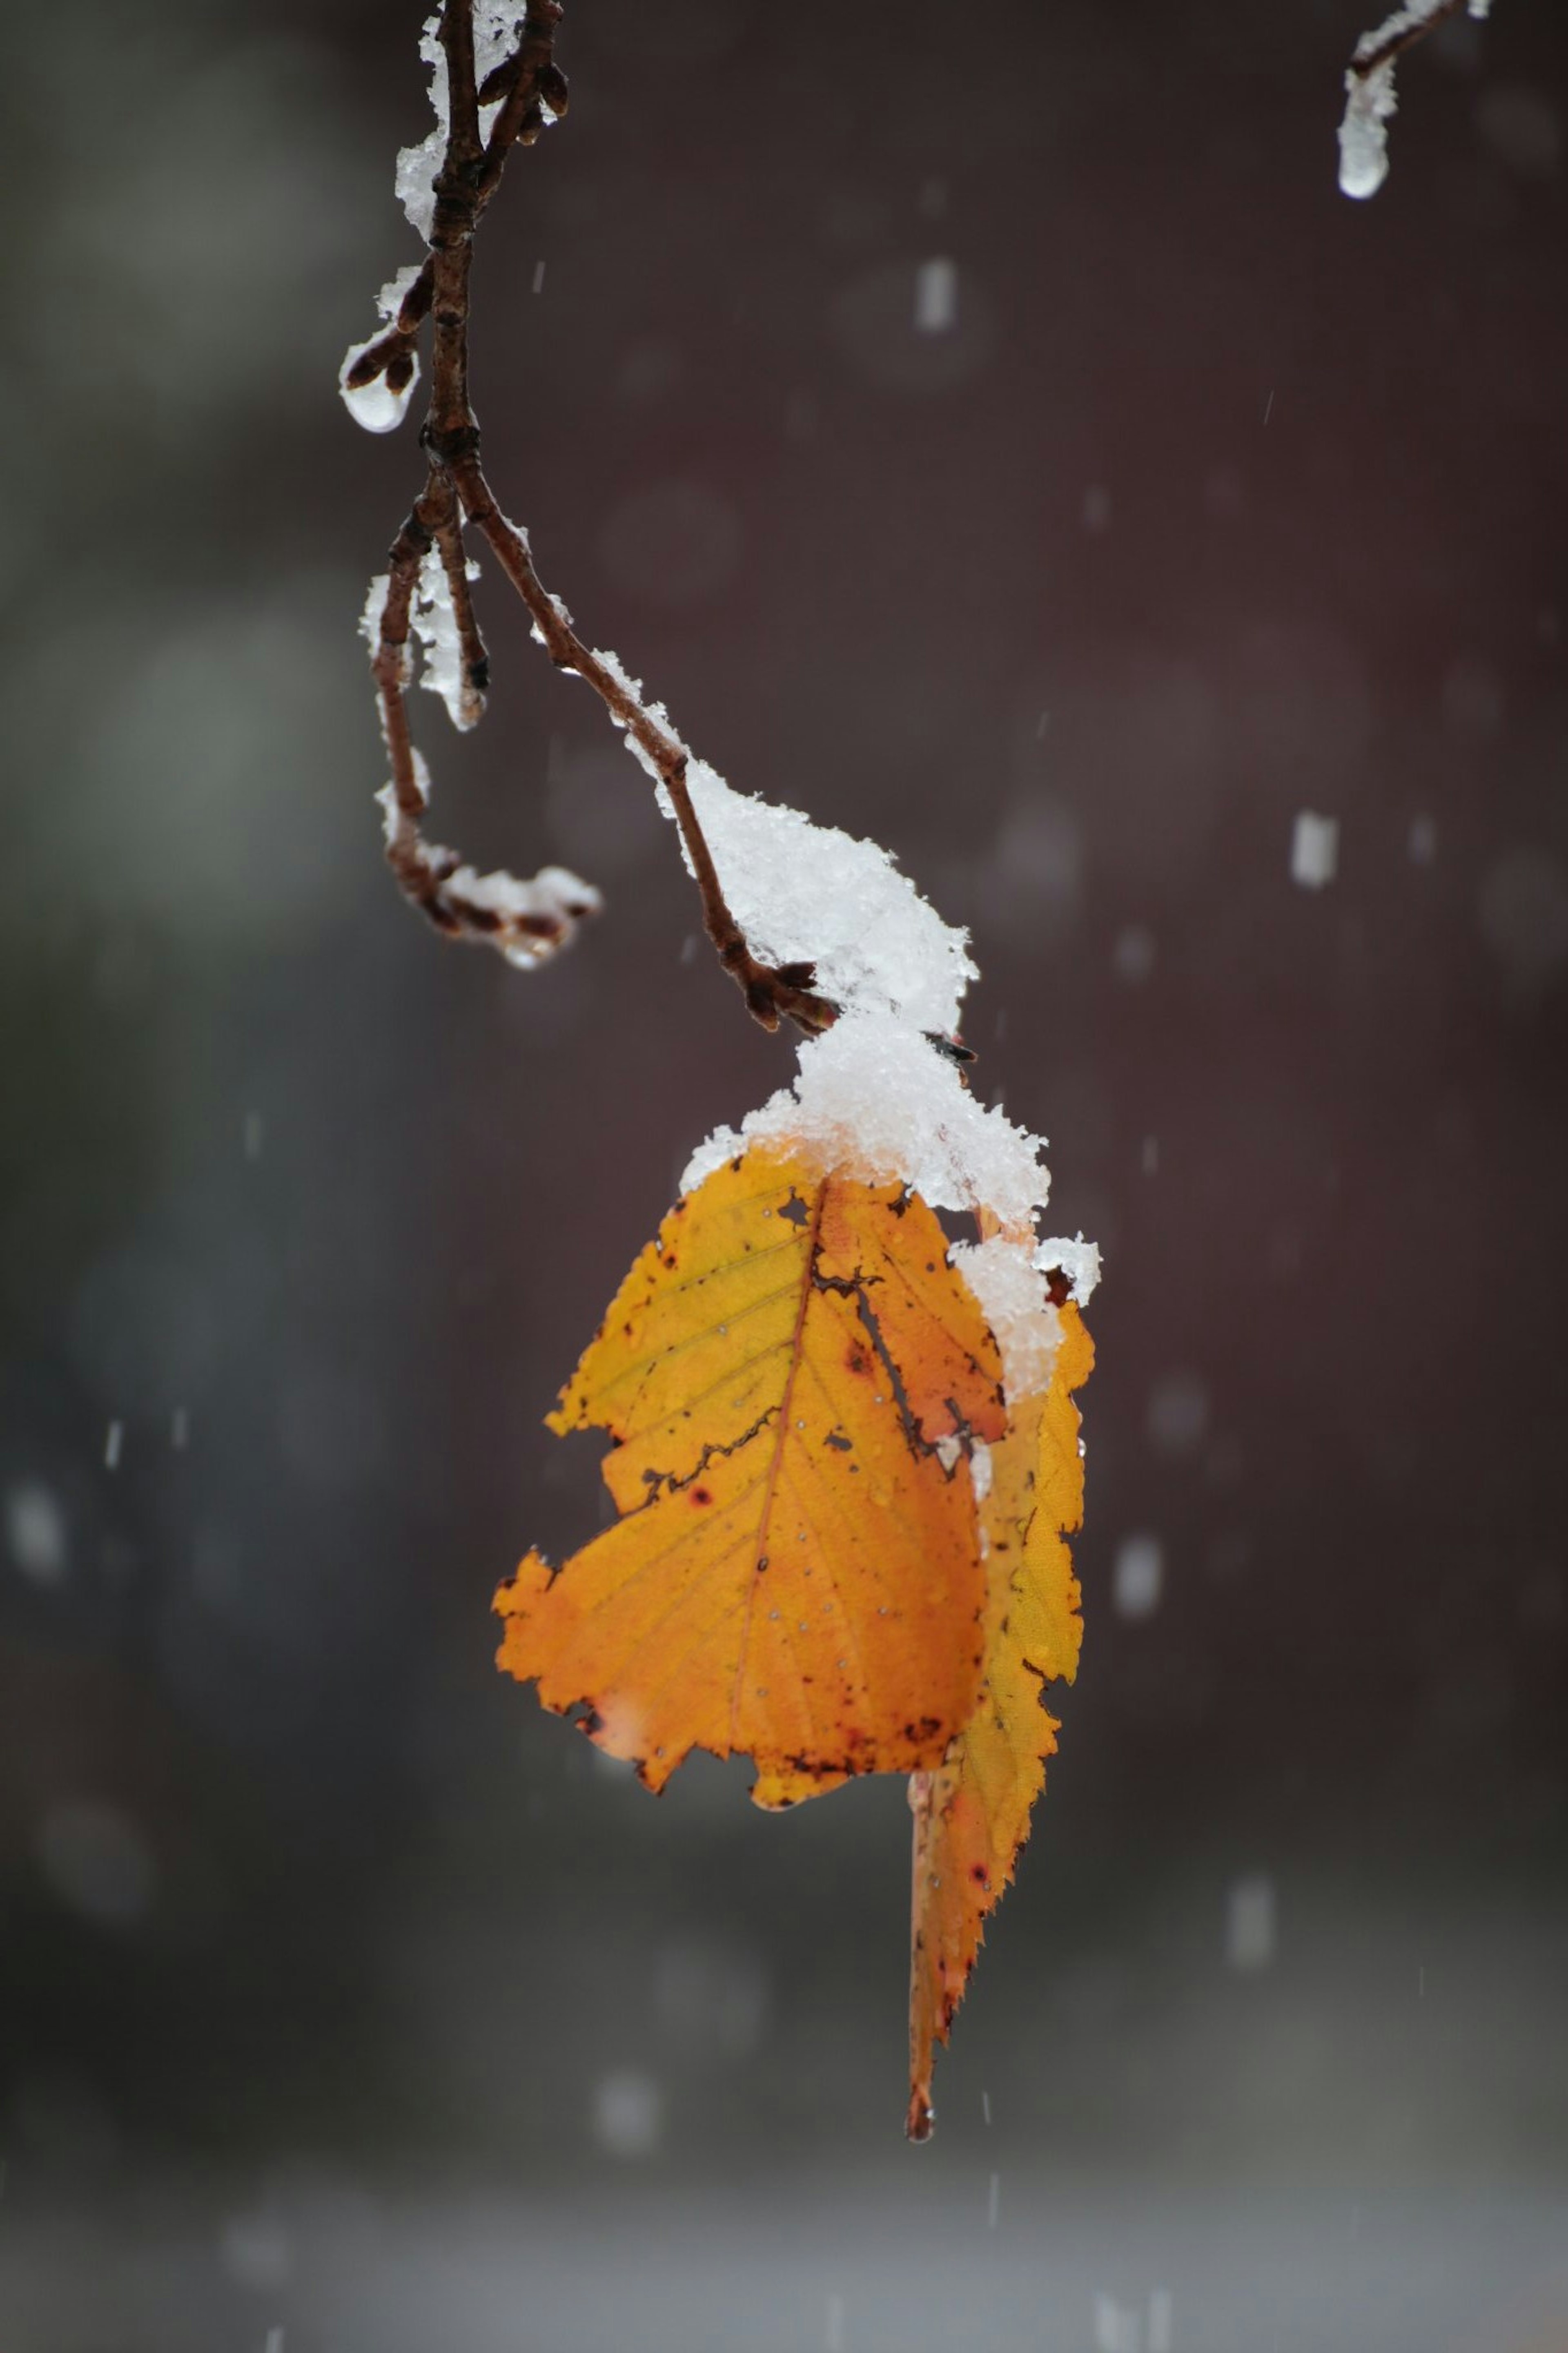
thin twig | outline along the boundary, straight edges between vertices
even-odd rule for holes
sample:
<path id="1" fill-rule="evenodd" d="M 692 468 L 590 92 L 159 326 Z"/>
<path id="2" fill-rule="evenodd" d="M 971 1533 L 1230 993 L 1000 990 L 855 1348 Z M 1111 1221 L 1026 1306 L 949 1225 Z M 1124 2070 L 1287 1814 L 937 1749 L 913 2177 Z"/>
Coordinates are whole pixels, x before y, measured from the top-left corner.
<path id="1" fill-rule="evenodd" d="M 456 852 L 427 842 L 421 828 L 428 799 L 427 773 L 411 740 L 405 699 L 412 666 L 408 646 L 413 606 L 422 566 L 430 549 L 458 541 L 458 520 L 453 486 L 442 469 L 431 466 L 424 490 L 393 545 L 372 660 L 392 778 L 383 795 L 387 860 L 405 895 L 445 934 L 493 944 L 515 964 L 536 964 L 565 943 L 580 919 L 597 910 L 598 894 L 563 870 L 552 869 L 528 883 L 500 873 L 482 877 Z"/>
<path id="2" fill-rule="evenodd" d="M 837 1008 L 814 991 L 811 964 L 766 965 L 755 956 L 727 902 L 689 789 L 687 747 L 649 712 L 614 665 L 583 643 L 563 605 L 539 581 L 525 533 L 502 514 L 482 470 L 479 432 L 469 398 L 468 349 L 473 234 L 515 144 L 529 144 L 567 109 L 567 87 L 552 54 L 561 0 L 531 0 L 518 47 L 477 88 L 472 0 L 447 0 L 439 24 L 448 89 L 447 142 L 437 177 L 429 254 L 385 334 L 366 347 L 343 379 L 351 392 L 384 378 L 395 392 L 411 381 L 416 340 L 427 315 L 432 322 L 431 391 L 420 438 L 428 469 L 425 488 L 392 548 L 373 662 L 393 776 L 386 800 L 388 860 L 405 893 L 441 929 L 455 936 L 489 939 L 518 960 L 535 960 L 568 936 L 576 919 L 597 904 L 597 894 L 552 869 L 531 885 L 502 876 L 481 877 L 423 839 L 428 781 L 409 732 L 405 695 L 411 671 L 407 640 L 422 565 L 437 548 L 453 608 L 461 657 L 463 723 L 479 717 L 489 668 L 468 593 L 463 525 L 478 529 L 522 600 L 554 665 L 586 681 L 655 772 L 668 795 L 699 888 L 708 936 L 757 1021 L 772 1030 L 785 1018 L 811 1035 L 831 1025 Z M 487 141 L 480 136 L 479 108 L 500 105 Z"/>
<path id="3" fill-rule="evenodd" d="M 599 695 L 612 719 L 645 753 L 668 793 L 696 877 L 703 908 L 705 929 L 726 970 L 736 979 L 755 1018 L 772 1031 L 784 1017 L 810 1034 L 830 1026 L 837 1008 L 812 991 L 813 968 L 807 964 L 768 966 L 754 957 L 724 898 L 709 847 L 691 803 L 687 778 L 689 751 L 677 736 L 659 725 L 604 660 L 581 640 L 560 602 L 544 589 L 534 568 L 526 536 L 501 513 L 489 490 L 476 452 L 453 458 L 450 470 L 467 517 L 479 531 L 522 599 L 556 668 L 581 676 Z"/>
<path id="4" fill-rule="evenodd" d="M 568 107 L 568 84 L 551 57 L 553 30 L 561 9 L 547 10 L 536 2 L 525 25 L 520 49 L 494 72 L 479 95 L 482 102 L 501 101 L 501 111 L 490 130 L 476 194 L 475 218 L 480 217 L 501 180 L 509 153 L 514 144 L 532 145 L 545 124 L 545 105 L 554 121 L 565 116 Z M 384 373 L 393 390 L 403 390 L 412 373 L 414 346 L 431 305 L 434 288 L 434 257 L 428 255 L 402 299 L 398 314 L 382 337 L 368 344 L 344 379 L 348 389 L 363 389 Z"/>
<path id="5" fill-rule="evenodd" d="M 1458 13 L 1468 0 L 1437 0 L 1429 14 L 1420 19 L 1400 11 L 1383 30 L 1363 37 L 1348 69 L 1357 79 L 1365 79 L 1426 37 L 1440 23 Z"/>
<path id="6" fill-rule="evenodd" d="M 462 677 L 460 710 L 463 727 L 472 728 L 483 714 L 489 681 L 489 655 L 474 613 L 459 516 L 454 501 L 437 530 L 437 542 L 452 605 L 460 651 Z"/>

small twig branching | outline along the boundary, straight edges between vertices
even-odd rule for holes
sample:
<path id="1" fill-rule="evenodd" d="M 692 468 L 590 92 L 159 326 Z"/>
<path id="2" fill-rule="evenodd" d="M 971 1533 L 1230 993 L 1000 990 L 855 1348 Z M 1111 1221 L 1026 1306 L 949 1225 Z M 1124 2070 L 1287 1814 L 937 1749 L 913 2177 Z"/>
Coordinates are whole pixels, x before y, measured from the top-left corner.
<path id="1" fill-rule="evenodd" d="M 388 860 L 405 895 L 448 936 L 492 944 L 516 963 L 538 963 L 552 954 L 601 902 L 593 888 L 556 867 L 526 882 L 504 874 L 481 875 L 424 836 L 429 775 L 412 740 L 406 699 L 414 670 L 410 638 L 444 592 L 456 640 L 456 677 L 443 680 L 455 723 L 471 727 L 482 713 L 490 667 L 471 601 L 466 531 L 481 537 L 529 612 L 536 636 L 557 668 L 584 679 L 660 783 L 669 802 L 700 891 L 706 933 L 756 1020 L 772 1030 L 785 1018 L 811 1035 L 831 1025 L 837 1008 L 814 990 L 810 963 L 769 965 L 755 956 L 728 905 L 688 786 L 689 749 L 633 689 L 618 663 L 585 646 L 563 603 L 541 584 L 525 532 L 504 516 L 483 472 L 479 430 L 469 396 L 468 341 L 473 237 L 514 146 L 530 144 L 567 110 L 567 84 L 552 55 L 561 0 L 530 0 L 510 52 L 479 81 L 476 67 L 474 0 L 446 0 L 438 24 L 448 99 L 445 152 L 436 177 L 428 252 L 380 336 L 362 348 L 343 370 L 345 397 L 379 389 L 401 398 L 414 382 L 419 337 L 430 321 L 430 396 L 420 436 L 426 469 L 424 486 L 392 547 L 384 584 L 378 581 L 364 619 L 392 777 L 383 795 Z M 500 108 L 483 133 L 480 109 Z"/>
<path id="2" fill-rule="evenodd" d="M 1464 8 L 1473 19 L 1488 15 L 1491 0 L 1412 0 L 1360 38 L 1345 75 L 1346 104 L 1340 129 L 1340 185 L 1344 195 L 1363 200 L 1375 194 L 1388 175 L 1387 125 L 1396 110 L 1394 66 L 1405 53 Z"/>
<path id="3" fill-rule="evenodd" d="M 1347 71 L 1363 81 L 1429 35 L 1436 26 L 1468 5 L 1468 0 L 1436 0 L 1424 14 L 1414 8 L 1402 9 L 1373 33 L 1362 37 Z"/>

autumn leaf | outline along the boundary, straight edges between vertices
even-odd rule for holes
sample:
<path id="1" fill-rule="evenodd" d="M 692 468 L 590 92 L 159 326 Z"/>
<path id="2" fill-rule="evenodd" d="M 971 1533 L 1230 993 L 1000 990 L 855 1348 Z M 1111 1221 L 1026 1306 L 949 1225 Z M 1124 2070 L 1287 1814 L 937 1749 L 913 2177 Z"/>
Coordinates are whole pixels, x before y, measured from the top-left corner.
<path id="1" fill-rule="evenodd" d="M 910 2138 L 925 2139 L 931 2129 L 931 2076 L 935 2044 L 945 2042 L 983 1938 L 984 1920 L 1010 1882 L 1059 1726 L 1042 1704 L 1043 1683 L 1076 1675 L 1081 1633 L 1078 1586 L 1066 1537 L 1082 1524 L 1083 1472 L 1079 1442 L 1079 1416 L 1071 1398 L 1093 1366 L 1093 1345 L 1071 1301 L 1060 1307 L 1061 1335 L 1047 1388 L 1014 1404 L 1012 1427 L 991 1453 L 992 1486 L 984 1509 L 989 1586 L 984 1683 L 974 1714 L 942 1765 L 912 1776 L 910 1796 L 914 1818 L 911 1918 Z"/>
<path id="2" fill-rule="evenodd" d="M 753 1757 L 759 1804 L 785 1806 L 854 1774 L 934 1767 L 970 1715 L 979 1689 L 987 1592 L 970 1455 L 973 1440 L 1001 1440 L 1005 1426 L 997 1348 L 972 1291 L 948 1263 L 945 1236 L 927 1205 L 897 1183 L 871 1185 L 817 1167 L 805 1153 L 758 1145 L 722 1165 L 675 1208 L 634 1266 L 552 1417 L 556 1432 L 601 1425 L 615 1440 L 603 1470 L 619 1517 L 556 1572 L 534 1551 L 495 1599 L 506 1629 L 498 1662 L 560 1714 L 582 1708 L 584 1729 L 657 1790 L 693 1746 Z"/>

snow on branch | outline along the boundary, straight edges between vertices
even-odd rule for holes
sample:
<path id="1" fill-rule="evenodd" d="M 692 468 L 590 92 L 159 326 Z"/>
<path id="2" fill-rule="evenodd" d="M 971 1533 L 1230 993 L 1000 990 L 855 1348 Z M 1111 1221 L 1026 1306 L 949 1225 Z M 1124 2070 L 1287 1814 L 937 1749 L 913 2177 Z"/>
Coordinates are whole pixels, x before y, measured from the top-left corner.
<path id="1" fill-rule="evenodd" d="M 1037 1237 L 1048 1181 L 1037 1139 L 977 1102 L 966 1084 L 956 1029 L 963 993 L 975 974 L 965 933 L 944 923 L 881 848 L 731 788 L 688 749 L 665 712 L 612 652 L 592 649 L 536 571 L 527 531 L 505 516 L 487 480 L 468 382 L 469 271 L 473 237 L 513 146 L 529 144 L 567 111 L 567 86 L 552 55 L 561 0 L 530 0 L 526 11 L 488 0 L 447 0 L 421 35 L 436 128 L 397 157 L 396 194 L 428 250 L 381 290 L 379 332 L 349 350 L 338 380 L 348 410 L 366 430 L 392 432 L 408 413 L 418 375 L 418 343 L 429 325 L 429 392 L 419 438 L 425 480 L 363 614 L 391 775 L 381 794 L 387 859 L 405 896 L 447 936 L 491 944 L 519 966 L 545 961 L 601 903 L 592 885 L 553 866 L 530 881 L 485 873 L 426 838 L 430 773 L 412 737 L 407 697 L 418 667 L 459 731 L 482 716 L 489 663 L 472 603 L 471 532 L 519 596 L 552 663 L 591 686 L 654 786 L 700 893 L 707 934 L 753 1017 L 770 1031 L 787 1019 L 802 1033 L 796 1080 L 735 1130 L 721 1129 L 698 1152 L 686 1187 L 753 1139 L 816 1146 L 826 1163 L 871 1182 L 897 1179 L 935 1206 L 973 1213 L 982 1234 L 963 1262 L 1003 1346 L 1015 1395 L 1034 1394 L 1048 1376 L 1063 1301 L 1087 1298 L 1100 1270 L 1092 1244 Z"/>
<path id="2" fill-rule="evenodd" d="M 362 626 L 369 641 L 392 776 L 382 795 L 388 860 L 405 896 L 447 935 L 493 944 L 518 965 L 544 961 L 601 902 L 594 887 L 557 867 L 522 882 L 503 874 L 479 875 L 455 852 L 430 845 L 423 832 L 430 775 L 412 739 L 406 697 L 415 674 L 414 639 L 424 650 L 424 684 L 440 695 L 456 727 L 467 730 L 481 716 L 489 665 L 473 608 L 466 532 L 476 531 L 528 609 L 534 635 L 558 669 L 584 678 L 656 781 L 701 895 L 706 932 L 756 1019 L 771 1029 L 784 1018 L 814 1036 L 834 1021 L 841 1003 L 817 992 L 813 956 L 775 950 L 772 959 L 755 955 L 727 899 L 692 792 L 696 784 L 714 821 L 731 802 L 731 833 L 752 807 L 692 760 L 659 705 L 647 703 L 614 655 L 593 652 L 577 635 L 564 604 L 539 581 L 526 532 L 505 517 L 486 480 L 467 372 L 472 237 L 515 146 L 528 146 L 567 112 L 568 87 L 552 54 L 561 0 L 530 0 L 526 9 L 489 0 L 448 0 L 421 33 L 436 128 L 397 157 L 395 192 L 428 251 L 386 283 L 377 300 L 382 329 L 345 354 L 338 384 L 351 416 L 371 432 L 394 431 L 407 413 L 418 375 L 418 340 L 430 322 L 430 391 L 420 437 L 426 480 L 373 589 Z M 894 892 L 916 901 L 912 888 L 883 858 Z"/>
<path id="3" fill-rule="evenodd" d="M 1490 0 L 1414 0 L 1414 5 L 1398 9 L 1377 28 L 1361 37 L 1345 77 L 1347 101 L 1339 132 L 1341 192 L 1362 200 L 1373 195 L 1388 174 L 1386 124 L 1396 110 L 1394 73 L 1396 58 L 1464 6 L 1474 20 L 1489 15 Z"/>

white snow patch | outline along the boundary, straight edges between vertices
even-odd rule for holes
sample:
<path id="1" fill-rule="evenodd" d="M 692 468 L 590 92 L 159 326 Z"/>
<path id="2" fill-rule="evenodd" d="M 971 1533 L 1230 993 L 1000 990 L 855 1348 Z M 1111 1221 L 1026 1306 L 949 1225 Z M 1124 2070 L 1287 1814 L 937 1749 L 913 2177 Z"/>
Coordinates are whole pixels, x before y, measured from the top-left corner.
<path id="1" fill-rule="evenodd" d="M 614 651 L 606 649 L 594 649 L 594 659 L 609 675 L 625 694 L 679 744 L 661 704 L 644 704 L 642 682 L 632 675 Z M 658 781 L 658 768 L 634 743 L 630 747 L 651 776 Z M 569 620 L 558 599 L 552 599 L 558 611 Z M 612 713 L 612 723 L 620 728 L 625 723 Z"/>
<path id="2" fill-rule="evenodd" d="M 1034 1265 L 1046 1274 L 1058 1270 L 1065 1276 L 1074 1303 L 1083 1306 L 1098 1286 L 1102 1271 L 1101 1253 L 1097 1244 L 1086 1241 L 1080 1231 L 1073 1240 L 1055 1236 L 1038 1242 L 1034 1250 Z"/>
<path id="3" fill-rule="evenodd" d="M 548 866 L 532 878 L 524 881 L 500 871 L 481 876 L 470 866 L 462 866 L 448 879 L 446 888 L 454 896 L 510 920 L 541 914 L 559 914 L 573 919 L 602 910 L 603 901 L 597 890 L 564 867 Z"/>
<path id="4" fill-rule="evenodd" d="M 339 391 L 353 420 L 363 429 L 377 435 L 393 431 L 405 420 L 420 372 L 416 354 L 407 381 L 400 390 L 393 390 L 384 371 L 363 385 L 351 386 L 347 380 L 350 372 L 376 337 L 349 347 L 339 373 Z"/>
<path id="5" fill-rule="evenodd" d="M 1338 133 L 1340 149 L 1339 185 L 1342 194 L 1357 200 L 1369 199 L 1380 188 L 1388 174 L 1386 123 L 1396 111 L 1393 65 L 1390 61 L 1366 75 L 1348 70 L 1345 79 L 1347 102 Z"/>
<path id="6" fill-rule="evenodd" d="M 374 576 L 369 585 L 365 602 L 358 626 L 359 632 L 374 653 L 379 646 L 382 625 L 390 587 L 390 574 L 384 573 Z"/>
<path id="7" fill-rule="evenodd" d="M 968 933 L 946 924 L 880 845 L 816 824 L 798 810 L 734 792 L 705 762 L 689 758 L 686 781 L 725 897 L 755 955 L 776 964 L 807 960 L 816 965 L 816 987 L 847 1014 L 890 1013 L 914 1029 L 946 1033 L 956 1028 L 962 997 L 978 970 L 968 955 Z M 660 805 L 674 815 L 661 786 Z"/>
<path id="8" fill-rule="evenodd" d="M 710 765 L 691 754 L 661 703 L 645 702 L 642 686 L 613 651 L 599 648 L 593 655 L 625 693 L 687 758 L 686 783 L 727 903 L 757 957 L 774 964 L 811 962 L 817 990 L 847 1013 L 889 1012 L 920 1032 L 952 1033 L 968 982 L 978 977 L 966 931 L 945 923 L 883 847 L 816 823 L 800 810 L 734 791 Z M 676 814 L 656 762 L 629 732 L 626 745 L 656 785 L 659 807 L 673 820 Z M 683 840 L 682 854 L 689 872 L 695 872 Z"/>
<path id="9" fill-rule="evenodd" d="M 822 1036 L 802 1042 L 795 1090 L 781 1090 L 737 1129 L 721 1128 L 694 1154 L 681 1182 L 686 1192 L 754 1142 L 809 1149 L 828 1167 L 871 1184 L 902 1181 L 936 1209 L 990 1210 L 1003 1227 L 1027 1230 L 1048 1193 L 1048 1175 L 1039 1159 L 1042 1143 L 976 1101 L 963 1084 L 956 1067 L 908 1024 L 887 1013 L 848 1012 Z"/>
<path id="10" fill-rule="evenodd" d="M 383 336 L 388 324 L 399 314 L 405 295 L 420 273 L 421 264 L 409 264 L 381 288 L 375 301 L 382 323 L 376 334 L 349 347 L 339 371 L 339 391 L 353 417 L 363 429 L 378 434 L 394 430 L 405 416 L 419 376 L 417 353 L 409 353 L 414 364 L 407 382 L 398 392 L 392 389 L 384 372 L 363 386 L 351 387 L 347 377 L 365 352 Z"/>
<path id="11" fill-rule="evenodd" d="M 400 269 L 380 290 L 376 297 L 376 307 L 383 322 L 389 325 L 399 314 L 405 298 L 421 274 L 423 264 L 411 262 Z"/>
<path id="12" fill-rule="evenodd" d="M 573 628 L 573 617 L 561 596 L 547 593 L 547 599 L 562 624 L 569 629 Z M 536 620 L 531 624 L 531 638 L 533 643 L 548 647 L 549 640 Z M 527 532 L 514 525 L 510 527 L 518 533 L 526 551 L 529 545 Z M 612 715 L 612 723 L 618 725 L 622 723 Z"/>
<path id="13" fill-rule="evenodd" d="M 1036 1262 L 1031 1244 L 995 1234 L 978 1243 L 953 1245 L 948 1259 L 977 1299 L 1002 1356 L 1005 1388 L 1010 1405 L 1048 1386 L 1061 1336 L 1060 1316 L 1048 1299 L 1045 1277 Z"/>
<path id="14" fill-rule="evenodd" d="M 449 93 L 446 57 L 439 39 L 440 15 L 428 17 L 421 34 L 420 56 L 432 67 L 429 95 L 437 124 L 424 141 L 398 152 L 395 189 L 412 225 L 428 244 L 434 224 L 435 182 L 444 157 L 448 135 Z M 487 5 L 487 0 L 479 0 L 474 8 L 475 85 L 481 88 L 489 75 L 514 49 L 524 12 L 516 5 Z M 480 139 L 487 138 L 500 110 L 499 101 L 481 106 L 479 114 Z"/>
<path id="15" fill-rule="evenodd" d="M 445 54 L 439 39 L 440 15 L 436 13 L 427 18 L 422 29 L 419 55 L 432 68 L 429 95 L 437 123 L 424 141 L 398 151 L 394 188 L 412 225 L 427 244 L 434 227 L 435 182 L 446 150 L 448 124 L 448 79 Z"/>
<path id="16" fill-rule="evenodd" d="M 1339 132 L 1341 155 L 1339 183 L 1342 194 L 1356 199 L 1368 199 L 1381 187 L 1388 173 L 1386 124 L 1396 111 L 1393 58 L 1368 73 L 1348 70 L 1345 79 L 1347 102 Z M 1432 22 L 1444 0 L 1415 0 L 1415 5 L 1399 8 L 1359 41 L 1353 57 L 1357 65 L 1363 64 L 1385 45 Z M 1468 0 L 1468 15 L 1478 21 L 1488 16 L 1490 0 Z"/>
<path id="17" fill-rule="evenodd" d="M 485 700 L 466 680 L 458 626 L 440 548 L 432 546 L 422 558 L 416 598 L 411 612 L 412 625 L 425 650 L 421 686 L 442 696 L 452 725 L 462 733 L 472 728 L 482 714 Z"/>

